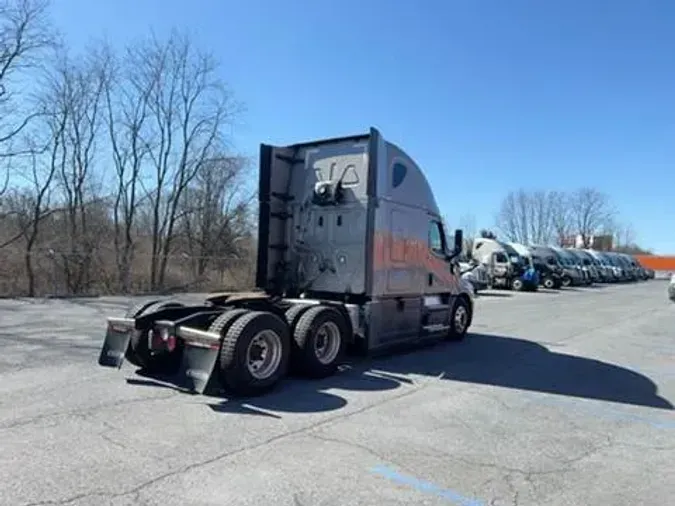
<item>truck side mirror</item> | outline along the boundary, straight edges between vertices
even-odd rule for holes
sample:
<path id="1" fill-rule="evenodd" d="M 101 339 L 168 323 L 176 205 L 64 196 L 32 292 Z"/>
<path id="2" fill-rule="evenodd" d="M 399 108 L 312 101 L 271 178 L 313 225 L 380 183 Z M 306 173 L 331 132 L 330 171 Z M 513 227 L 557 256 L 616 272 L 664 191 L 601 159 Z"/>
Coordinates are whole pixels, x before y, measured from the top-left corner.
<path id="1" fill-rule="evenodd" d="M 460 228 L 455 230 L 454 239 L 454 251 L 455 255 L 459 255 L 462 252 L 463 248 L 463 232 Z"/>
<path id="2" fill-rule="evenodd" d="M 454 244 L 453 249 L 448 255 L 448 260 L 452 260 L 462 253 L 463 247 L 463 231 L 460 229 L 456 229 L 454 236 Z"/>

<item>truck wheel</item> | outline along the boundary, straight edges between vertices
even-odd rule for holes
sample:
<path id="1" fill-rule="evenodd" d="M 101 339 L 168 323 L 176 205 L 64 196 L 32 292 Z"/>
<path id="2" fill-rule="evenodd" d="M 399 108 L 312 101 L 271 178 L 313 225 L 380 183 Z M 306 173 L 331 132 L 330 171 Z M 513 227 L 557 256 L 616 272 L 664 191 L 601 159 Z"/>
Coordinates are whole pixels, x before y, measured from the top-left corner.
<path id="1" fill-rule="evenodd" d="M 274 388 L 287 372 L 290 359 L 290 336 L 288 325 L 277 316 L 269 312 L 252 311 L 237 318 L 226 332 L 221 348 L 219 358 L 221 383 L 228 392 L 236 396 L 254 396 L 263 394 Z"/>
<path id="2" fill-rule="evenodd" d="M 348 325 L 341 313 L 337 310 L 331 307 L 319 305 L 312 307 L 302 314 L 297 323 L 293 334 L 294 362 L 300 372 L 305 376 L 316 379 L 324 378 L 334 374 L 343 358 L 348 338 Z"/>
<path id="3" fill-rule="evenodd" d="M 134 318 L 141 315 L 145 313 L 154 306 L 161 305 L 163 301 L 156 300 L 158 301 L 152 301 L 148 306 L 148 302 L 136 304 L 126 311 L 125 318 Z M 174 304 L 169 302 L 168 304 Z"/>
<path id="4" fill-rule="evenodd" d="M 551 278 L 548 277 L 544 279 L 543 284 L 544 288 L 549 289 L 553 289 L 555 286 L 555 281 Z"/>
<path id="5" fill-rule="evenodd" d="M 290 329 L 292 335 L 301 315 L 312 306 L 303 304 L 299 304 L 293 306 L 286 310 L 285 317 Z"/>
<path id="6" fill-rule="evenodd" d="M 570 286 L 572 281 L 570 277 L 568 276 L 564 276 L 562 279 L 562 286 L 564 287 L 568 287 Z"/>
<path id="7" fill-rule="evenodd" d="M 220 334 L 224 337 L 229 329 L 236 319 L 249 312 L 248 309 L 236 308 L 228 310 L 217 317 L 211 324 L 208 329 L 209 332 Z"/>
<path id="8" fill-rule="evenodd" d="M 518 291 L 522 291 L 524 286 L 524 284 L 522 280 L 520 279 L 514 279 L 512 282 L 511 286 L 513 290 Z"/>
<path id="9" fill-rule="evenodd" d="M 151 328 L 151 327 L 135 331 L 130 343 L 125 357 L 133 364 L 147 372 L 161 374 L 171 374 L 177 371 L 181 363 L 183 347 L 182 341 L 177 340 L 176 347 L 172 352 L 164 353 L 152 353 L 150 349 L 148 341 Z M 144 304 L 138 305 L 128 311 L 126 317 L 130 318 L 134 318 L 165 309 L 183 307 L 183 304 L 176 302 L 167 302 L 159 301 L 151 304 L 143 309 Z"/>
<path id="10" fill-rule="evenodd" d="M 465 299 L 459 296 L 456 300 L 450 315 L 449 324 L 450 327 L 447 338 L 452 341 L 460 341 L 465 338 L 471 321 L 471 313 L 469 305 Z"/>

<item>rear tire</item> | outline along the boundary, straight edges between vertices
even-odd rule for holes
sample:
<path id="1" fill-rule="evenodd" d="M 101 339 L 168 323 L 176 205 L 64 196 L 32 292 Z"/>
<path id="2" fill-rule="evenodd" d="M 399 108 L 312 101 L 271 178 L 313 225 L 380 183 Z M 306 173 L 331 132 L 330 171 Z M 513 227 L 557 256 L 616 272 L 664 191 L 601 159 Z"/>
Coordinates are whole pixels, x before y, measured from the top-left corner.
<path id="1" fill-rule="evenodd" d="M 564 276 L 562 279 L 562 285 L 563 287 L 567 287 L 571 286 L 572 282 L 571 278 L 568 276 Z"/>
<path id="2" fill-rule="evenodd" d="M 524 282 L 520 279 L 516 278 L 515 280 L 514 278 L 511 284 L 512 289 L 516 291 L 522 291 L 524 287 Z"/>
<path id="3" fill-rule="evenodd" d="M 283 379 L 287 372 L 290 360 L 290 333 L 287 324 L 274 314 L 269 312 L 252 311 L 237 318 L 226 332 L 220 351 L 219 360 L 219 373 L 221 384 L 227 392 L 235 396 L 257 396 L 269 392 Z"/>
<path id="4" fill-rule="evenodd" d="M 126 353 L 126 357 L 129 362 L 147 372 L 157 374 L 172 374 L 178 371 L 182 360 L 183 344 L 181 340 L 177 340 L 175 349 L 171 352 L 159 353 L 153 353 L 150 349 L 148 339 L 148 333 L 152 328 L 151 324 L 149 327 L 139 330 L 135 330 Z M 157 301 L 144 308 L 145 303 L 134 307 L 127 312 L 127 317 L 132 318 L 136 318 L 147 314 L 165 309 L 183 307 L 183 304 L 176 302 L 169 302 Z"/>
<path id="5" fill-rule="evenodd" d="M 299 304 L 293 306 L 286 310 L 285 314 L 285 318 L 289 326 L 291 334 L 293 334 L 295 327 L 296 327 L 300 317 L 303 313 L 312 307 L 311 305 Z"/>
<path id="6" fill-rule="evenodd" d="M 555 281 L 551 278 L 548 277 L 544 279 L 543 284 L 544 288 L 549 289 L 554 289 L 555 287 Z"/>
<path id="7" fill-rule="evenodd" d="M 220 334 L 224 337 L 235 320 L 249 312 L 247 309 L 237 308 L 228 310 L 217 317 L 211 324 L 208 329 L 209 332 Z"/>
<path id="8" fill-rule="evenodd" d="M 319 305 L 310 308 L 301 315 L 295 327 L 293 337 L 293 362 L 298 371 L 305 376 L 314 379 L 324 378 L 335 374 L 344 356 L 348 339 L 349 328 L 342 314 L 332 307 Z"/>

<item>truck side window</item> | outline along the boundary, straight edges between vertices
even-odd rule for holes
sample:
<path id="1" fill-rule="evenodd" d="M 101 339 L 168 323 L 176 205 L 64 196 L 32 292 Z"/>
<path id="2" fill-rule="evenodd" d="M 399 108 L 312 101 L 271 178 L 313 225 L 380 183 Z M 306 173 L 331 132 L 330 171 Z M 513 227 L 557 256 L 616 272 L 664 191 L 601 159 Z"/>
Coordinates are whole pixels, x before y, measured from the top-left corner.
<path id="1" fill-rule="evenodd" d="M 508 261 L 508 259 L 505 253 L 501 252 L 497 252 L 495 255 L 495 261 L 499 263 L 507 263 Z"/>
<path id="2" fill-rule="evenodd" d="M 437 254 L 444 255 L 446 250 L 445 238 L 443 228 L 441 223 L 433 220 L 430 224 L 429 235 L 429 246 L 430 250 Z"/>
<path id="3" fill-rule="evenodd" d="M 398 162 L 393 165 L 392 170 L 392 187 L 395 188 L 401 185 L 406 176 L 407 170 L 406 166 L 399 162 Z"/>

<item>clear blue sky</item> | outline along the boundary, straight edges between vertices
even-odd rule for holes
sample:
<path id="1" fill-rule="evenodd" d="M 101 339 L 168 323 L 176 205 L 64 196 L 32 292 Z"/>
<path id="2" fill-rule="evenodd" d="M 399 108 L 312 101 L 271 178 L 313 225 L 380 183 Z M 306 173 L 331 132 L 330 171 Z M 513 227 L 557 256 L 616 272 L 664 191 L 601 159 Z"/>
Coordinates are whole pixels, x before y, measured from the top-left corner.
<path id="1" fill-rule="evenodd" d="M 120 45 L 153 29 L 161 34 L 174 26 L 190 30 L 199 44 L 211 48 L 222 62 L 223 76 L 249 108 L 235 136 L 239 149 L 255 156 L 259 142 L 285 143 L 364 131 L 376 125 L 388 139 L 401 145 L 425 169 L 451 225 L 467 212 L 475 215 L 478 227 L 491 227 L 503 194 L 520 186 L 562 190 L 589 185 L 610 193 L 623 218 L 632 223 L 642 244 L 659 252 L 675 252 L 675 0 L 576 0 L 388 0 L 283 0 L 182 0 L 54 0 L 55 21 L 77 49 L 102 34 Z"/>

